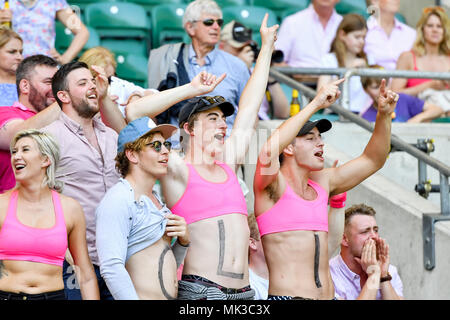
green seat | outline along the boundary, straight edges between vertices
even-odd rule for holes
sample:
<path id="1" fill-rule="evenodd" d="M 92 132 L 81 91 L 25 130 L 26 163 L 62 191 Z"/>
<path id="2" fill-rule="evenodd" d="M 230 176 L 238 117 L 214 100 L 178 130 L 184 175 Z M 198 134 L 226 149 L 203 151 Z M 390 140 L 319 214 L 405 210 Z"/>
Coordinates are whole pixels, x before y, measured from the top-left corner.
<path id="1" fill-rule="evenodd" d="M 152 10 L 151 16 L 152 34 L 152 47 L 155 48 L 168 43 L 184 42 L 189 43 L 190 39 L 183 27 L 182 19 L 187 5 L 185 4 L 172 4 L 168 3 L 155 6 Z"/>
<path id="2" fill-rule="evenodd" d="M 60 22 L 56 20 L 55 25 L 55 30 L 56 34 L 55 41 L 55 49 L 61 54 L 67 50 L 71 43 L 74 37 L 73 33 Z M 79 57 L 85 51 L 89 49 L 100 45 L 100 40 L 99 36 L 96 31 L 96 30 L 88 26 L 87 28 L 89 32 L 89 38 L 87 42 L 79 54 Z"/>
<path id="3" fill-rule="evenodd" d="M 69 0 L 68 3 L 75 11 L 75 12 L 79 13 L 79 15 L 82 19 L 84 22 L 84 17 L 85 7 L 90 4 L 94 3 L 103 2 L 121 2 L 121 0 Z"/>
<path id="4" fill-rule="evenodd" d="M 271 10 L 263 7 L 253 6 L 229 6 L 231 7 L 226 7 L 222 10 L 223 14 L 224 23 L 226 24 L 231 21 L 235 20 L 241 23 L 247 27 L 252 29 L 252 39 L 258 43 L 258 45 L 261 45 L 261 39 L 259 31 L 262 21 L 266 12 L 270 15 L 267 24 L 269 27 L 278 23 L 276 14 Z"/>
<path id="5" fill-rule="evenodd" d="M 222 9 L 229 6 L 242 6 L 249 5 L 251 0 L 216 0 L 216 2 L 219 6 Z"/>
<path id="6" fill-rule="evenodd" d="M 367 10 L 366 1 L 364 0 L 340 0 L 336 5 L 335 9 L 339 14 L 344 15 L 350 13 L 355 13 L 359 14 L 363 16 L 367 16 Z"/>
<path id="7" fill-rule="evenodd" d="M 182 4 L 186 3 L 182 0 L 124 0 L 122 1 L 133 3 L 135 3 L 142 6 L 146 11 L 149 17 L 150 16 L 151 16 L 152 9 L 156 6 L 162 4 L 166 4 L 170 3 L 177 4 Z"/>
<path id="8" fill-rule="evenodd" d="M 309 0 L 250 0 L 252 6 L 258 6 L 267 8 L 273 11 L 277 16 L 280 23 L 284 17 L 283 13 L 287 10 L 291 10 L 295 12 L 302 10 L 308 7 L 311 1 Z"/>
<path id="9" fill-rule="evenodd" d="M 114 43 L 116 46 L 118 41 L 122 41 L 122 46 L 132 53 L 147 55 L 150 49 L 150 24 L 145 9 L 139 5 L 131 3 L 119 2 L 100 2 L 98 3 L 88 4 L 85 9 L 85 19 L 86 25 L 95 28 L 100 37 L 102 46 L 111 47 L 108 43 Z"/>
<path id="10" fill-rule="evenodd" d="M 116 52 L 115 57 L 117 64 L 116 73 L 119 78 L 127 80 L 131 82 L 144 88 L 148 87 L 147 86 L 147 64 L 148 60 L 146 56 L 142 55 Z"/>

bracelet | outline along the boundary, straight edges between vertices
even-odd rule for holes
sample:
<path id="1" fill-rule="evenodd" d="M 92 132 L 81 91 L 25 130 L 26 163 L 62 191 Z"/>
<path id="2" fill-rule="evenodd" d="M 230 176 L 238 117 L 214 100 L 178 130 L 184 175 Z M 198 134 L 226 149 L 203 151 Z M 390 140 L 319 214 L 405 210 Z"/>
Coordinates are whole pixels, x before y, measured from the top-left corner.
<path id="1" fill-rule="evenodd" d="M 270 86 L 275 84 L 279 82 L 277 80 L 273 80 L 275 81 L 269 82 L 268 81 L 267 86 Z"/>
<path id="2" fill-rule="evenodd" d="M 392 277 L 389 273 L 388 271 L 387 276 L 383 277 L 380 277 L 380 283 L 387 281 L 391 281 L 392 279 Z"/>

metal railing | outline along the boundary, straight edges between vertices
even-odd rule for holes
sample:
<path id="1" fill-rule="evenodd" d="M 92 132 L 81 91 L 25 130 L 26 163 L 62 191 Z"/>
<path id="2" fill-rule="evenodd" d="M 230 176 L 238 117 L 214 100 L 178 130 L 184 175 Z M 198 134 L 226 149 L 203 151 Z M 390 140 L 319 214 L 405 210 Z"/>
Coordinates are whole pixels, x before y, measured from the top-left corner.
<path id="1" fill-rule="evenodd" d="M 450 220 L 450 204 L 449 185 L 450 167 L 437 159 L 431 157 L 425 152 L 413 146 L 394 135 L 391 135 L 391 146 L 399 151 L 403 151 L 418 159 L 419 163 L 419 167 L 427 165 L 439 171 L 440 179 L 440 198 L 441 214 L 423 214 L 424 265 L 427 270 L 431 270 L 435 267 L 434 240 L 434 223 L 438 221 Z M 317 92 L 288 76 L 289 75 L 336 75 L 340 77 L 365 76 L 383 78 L 424 78 L 433 79 L 450 80 L 450 73 L 392 70 L 388 70 L 361 68 L 356 69 L 338 68 L 310 68 L 272 67 L 269 75 L 278 81 L 287 85 L 299 91 L 308 98 L 313 99 Z M 329 108 L 340 116 L 354 123 L 373 133 L 374 125 L 361 117 L 357 115 L 335 102 Z M 348 107 L 349 103 L 350 81 L 345 81 L 343 84 L 341 101 Z"/>

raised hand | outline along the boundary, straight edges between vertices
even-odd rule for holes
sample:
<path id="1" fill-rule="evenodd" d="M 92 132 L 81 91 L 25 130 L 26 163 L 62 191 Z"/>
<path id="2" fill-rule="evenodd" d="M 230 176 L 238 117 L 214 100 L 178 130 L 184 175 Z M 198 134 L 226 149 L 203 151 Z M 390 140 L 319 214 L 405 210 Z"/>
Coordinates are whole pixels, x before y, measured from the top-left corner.
<path id="1" fill-rule="evenodd" d="M 326 85 L 321 88 L 312 102 L 316 105 L 318 109 L 326 108 L 333 104 L 340 96 L 341 94 L 339 87 L 340 84 L 345 81 L 345 78 L 341 78 Z"/>
<path id="2" fill-rule="evenodd" d="M 104 68 L 100 67 L 101 66 L 92 65 L 91 68 L 96 74 L 95 78 L 96 82 L 96 86 L 99 100 L 104 98 L 106 96 L 109 84 L 108 79 L 106 76 L 106 72 L 105 72 Z"/>
<path id="3" fill-rule="evenodd" d="M 261 43 L 262 47 L 268 45 L 270 46 L 273 51 L 274 47 L 274 44 L 277 38 L 276 33 L 276 32 L 279 27 L 278 23 L 270 27 L 267 26 L 268 17 L 268 13 L 266 13 L 261 24 L 260 30 L 261 38 Z"/>
<path id="4" fill-rule="evenodd" d="M 226 74 L 226 73 L 222 74 L 218 79 L 215 75 L 205 72 L 207 71 L 202 71 L 193 78 L 190 84 L 195 89 L 197 94 L 195 95 L 204 95 L 214 90 L 220 82 L 222 82 L 224 78 L 225 80 Z"/>
<path id="5" fill-rule="evenodd" d="M 386 80 L 382 79 L 380 87 L 380 91 L 377 101 L 378 99 L 378 112 L 382 114 L 392 115 L 390 114 L 395 111 L 396 104 L 399 98 L 399 95 L 391 90 L 387 89 L 386 86 Z"/>

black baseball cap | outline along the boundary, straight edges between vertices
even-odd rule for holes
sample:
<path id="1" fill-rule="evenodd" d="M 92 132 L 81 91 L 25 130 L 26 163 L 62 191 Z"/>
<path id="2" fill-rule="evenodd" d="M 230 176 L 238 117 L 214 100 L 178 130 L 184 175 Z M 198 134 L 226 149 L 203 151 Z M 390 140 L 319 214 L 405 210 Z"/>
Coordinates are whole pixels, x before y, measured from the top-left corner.
<path id="1" fill-rule="evenodd" d="M 300 130 L 297 135 L 297 137 L 305 135 L 311 131 L 315 126 L 319 131 L 321 133 L 325 132 L 331 129 L 332 125 L 332 124 L 329 120 L 325 119 L 321 119 L 314 121 L 310 121 L 308 120 Z"/>
<path id="2" fill-rule="evenodd" d="M 214 108 L 218 106 L 226 117 L 232 115 L 235 110 L 233 105 L 221 96 L 202 96 L 200 97 L 196 97 L 187 101 L 185 105 L 180 109 L 178 120 L 180 129 L 184 123 L 188 121 L 191 116 L 196 113 Z"/>

